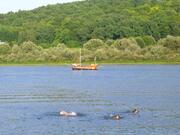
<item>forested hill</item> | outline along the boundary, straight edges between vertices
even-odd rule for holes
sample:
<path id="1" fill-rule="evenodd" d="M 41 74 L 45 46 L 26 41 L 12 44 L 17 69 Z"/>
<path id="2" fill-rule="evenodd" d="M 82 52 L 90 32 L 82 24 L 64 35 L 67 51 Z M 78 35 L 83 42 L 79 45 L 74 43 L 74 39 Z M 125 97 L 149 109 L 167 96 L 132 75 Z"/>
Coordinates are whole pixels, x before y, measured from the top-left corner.
<path id="1" fill-rule="evenodd" d="M 20 11 L 15 13 L 11 12 L 7 14 L 0 14 L 0 40 L 15 43 L 21 43 L 25 41 L 31 41 L 37 44 L 41 44 L 52 45 L 59 43 L 59 42 L 64 43 L 69 46 L 79 46 L 88 41 L 89 39 L 96 38 L 104 40 L 111 39 L 119 39 L 125 37 L 134 37 L 141 36 L 150 35 L 157 39 L 165 37 L 169 35 L 177 36 L 180 35 L 180 0 L 85 0 L 87 1 L 76 2 L 65 4 L 47 5 L 49 6 L 42 7 L 29 11 Z"/>

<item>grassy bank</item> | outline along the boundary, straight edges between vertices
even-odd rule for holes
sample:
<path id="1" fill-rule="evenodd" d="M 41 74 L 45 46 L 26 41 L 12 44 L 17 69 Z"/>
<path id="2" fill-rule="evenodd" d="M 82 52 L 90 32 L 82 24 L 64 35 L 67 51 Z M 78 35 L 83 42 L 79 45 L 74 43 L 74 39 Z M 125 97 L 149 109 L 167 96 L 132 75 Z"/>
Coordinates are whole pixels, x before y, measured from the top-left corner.
<path id="1" fill-rule="evenodd" d="M 99 65 L 137 65 L 135 64 L 140 65 L 180 65 L 180 61 L 153 61 L 148 60 L 144 61 L 101 61 L 96 63 Z M 32 62 L 16 63 L 13 62 L 9 63 L 0 63 L 0 66 L 66 66 L 70 65 L 75 62 L 69 61 L 65 61 L 67 62 Z M 90 61 L 89 62 L 85 62 L 82 64 L 89 64 L 94 63 Z"/>

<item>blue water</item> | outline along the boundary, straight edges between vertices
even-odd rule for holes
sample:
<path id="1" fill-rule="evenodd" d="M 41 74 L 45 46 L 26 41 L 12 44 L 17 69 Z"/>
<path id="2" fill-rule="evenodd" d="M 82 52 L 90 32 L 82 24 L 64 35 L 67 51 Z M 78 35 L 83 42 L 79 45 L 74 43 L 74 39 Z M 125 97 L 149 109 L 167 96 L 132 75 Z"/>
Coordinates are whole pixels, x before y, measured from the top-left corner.
<path id="1" fill-rule="evenodd" d="M 120 135 L 166 135 L 180 135 L 180 65 L 114 65 L 110 66 L 101 66 L 99 70 L 95 71 L 72 71 L 70 67 L 66 66 L 44 66 L 0 67 L 0 135 Z M 82 114 L 78 117 L 60 117 L 58 114 L 60 110 L 74 111 Z M 116 121 L 109 119 L 105 119 L 105 116 L 109 116 L 111 114 L 119 114 L 124 117 L 122 120 Z M 126 112 L 134 107 L 139 107 L 140 111 L 139 115 L 135 115 Z"/>

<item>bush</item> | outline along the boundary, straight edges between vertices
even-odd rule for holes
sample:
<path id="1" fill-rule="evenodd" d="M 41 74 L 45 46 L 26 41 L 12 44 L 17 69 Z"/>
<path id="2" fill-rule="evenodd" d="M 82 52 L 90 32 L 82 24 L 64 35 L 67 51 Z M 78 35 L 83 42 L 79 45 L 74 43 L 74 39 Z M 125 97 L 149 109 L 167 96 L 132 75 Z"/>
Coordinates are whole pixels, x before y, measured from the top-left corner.
<path id="1" fill-rule="evenodd" d="M 82 50 L 82 61 L 93 61 L 95 56 L 97 57 L 97 60 L 101 61 L 105 60 L 109 60 L 111 61 L 116 60 L 121 61 L 132 60 L 136 61 L 137 60 L 169 60 L 167 61 L 173 60 L 177 61 L 180 60 L 180 37 L 167 36 L 167 38 L 162 39 L 158 41 L 158 45 L 154 46 L 148 46 L 141 49 L 139 45 L 138 44 L 139 40 L 141 43 L 142 39 L 142 38 L 139 37 L 135 38 L 128 38 L 130 39 L 125 38 L 117 40 L 110 46 L 106 45 L 102 40 L 94 39 L 90 40 L 89 42 L 85 44 L 85 48 L 83 49 Z M 63 62 L 68 61 L 79 62 L 79 48 L 69 48 L 64 44 L 59 44 L 55 47 L 46 48 L 46 49 L 36 45 L 32 42 L 28 41 L 18 46 L 19 45 L 13 45 L 12 48 L 7 44 L 5 45 L 0 45 L 0 62 L 18 62 L 16 63 L 25 62 Z"/>
<path id="2" fill-rule="evenodd" d="M 104 43 L 107 44 L 109 46 L 111 46 L 115 41 L 111 39 L 109 39 Z"/>
<path id="3" fill-rule="evenodd" d="M 162 39 L 158 41 L 158 44 L 163 45 L 165 47 L 169 48 L 169 49 L 177 51 L 180 50 L 180 37 L 167 36 L 167 38 Z"/>
<path id="4" fill-rule="evenodd" d="M 52 45 L 48 43 L 41 43 L 37 45 L 40 46 L 43 48 L 49 48 L 53 46 L 54 45 Z"/>
<path id="5" fill-rule="evenodd" d="M 82 61 L 93 61 L 95 57 L 96 56 L 95 51 L 91 51 L 87 49 L 83 49 L 82 52 Z M 79 63 L 79 54 L 78 52 L 77 60 Z"/>
<path id="6" fill-rule="evenodd" d="M 15 45 L 12 46 L 12 48 L 11 53 L 16 54 L 18 54 L 20 50 L 20 47 L 19 46 L 15 44 Z"/>
<path id="7" fill-rule="evenodd" d="M 30 41 L 27 42 L 24 42 L 21 46 L 21 51 L 24 53 L 34 52 L 36 50 L 40 50 L 43 48 L 39 47 L 32 42 Z"/>
<path id="8" fill-rule="evenodd" d="M 135 39 L 138 45 L 142 48 L 146 47 L 145 46 L 145 43 L 143 39 L 140 37 L 136 37 Z"/>
<path id="9" fill-rule="evenodd" d="M 106 46 L 104 42 L 102 40 L 98 39 L 92 39 L 90 40 L 82 46 L 84 47 L 84 48 L 89 50 L 94 51 L 104 46 Z"/>
<path id="10" fill-rule="evenodd" d="M 149 36 L 144 36 L 143 39 L 146 46 L 153 45 L 157 44 L 156 43 L 155 39 L 153 38 L 155 37 Z"/>
<path id="11" fill-rule="evenodd" d="M 1 44 L 0 47 L 0 54 L 7 54 L 11 52 L 11 47 L 7 44 Z"/>
<path id="12" fill-rule="evenodd" d="M 169 53 L 170 52 L 169 49 L 168 49 L 165 47 L 158 45 L 156 46 L 154 46 L 150 48 L 150 53 L 153 55 L 160 57 Z"/>
<path id="13" fill-rule="evenodd" d="M 107 60 L 108 58 L 107 52 L 106 49 L 102 49 L 104 48 L 96 50 L 96 54 L 95 52 L 97 59 L 98 60 Z"/>
<path id="14" fill-rule="evenodd" d="M 67 47 L 64 43 L 60 43 L 56 46 L 61 49 L 66 49 Z"/>
<path id="15" fill-rule="evenodd" d="M 115 48 L 119 50 L 123 50 L 136 51 L 140 49 L 140 48 L 137 44 L 137 42 L 133 39 L 128 39 L 124 38 L 122 39 L 116 40 L 112 46 L 116 47 Z"/>

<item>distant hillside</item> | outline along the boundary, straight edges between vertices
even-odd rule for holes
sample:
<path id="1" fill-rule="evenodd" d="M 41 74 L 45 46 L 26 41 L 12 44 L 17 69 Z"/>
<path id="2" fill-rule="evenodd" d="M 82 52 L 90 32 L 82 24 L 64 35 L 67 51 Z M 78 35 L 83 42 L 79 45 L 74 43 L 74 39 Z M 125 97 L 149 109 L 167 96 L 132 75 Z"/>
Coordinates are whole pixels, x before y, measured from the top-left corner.
<path id="1" fill-rule="evenodd" d="M 32 41 L 37 44 L 51 46 L 56 44 L 60 42 L 72 47 L 81 45 L 89 40 L 89 39 L 96 38 L 104 40 L 111 39 L 117 39 L 125 37 L 135 37 L 139 36 L 150 35 L 154 37 L 155 39 L 159 39 L 170 35 L 176 36 L 180 35 L 180 0 L 85 0 L 87 1 L 76 2 L 65 4 L 50 5 L 45 7 L 41 7 L 30 11 L 20 11 L 16 13 L 0 14 L 0 40 L 15 43 L 21 43 L 28 40 Z"/>

